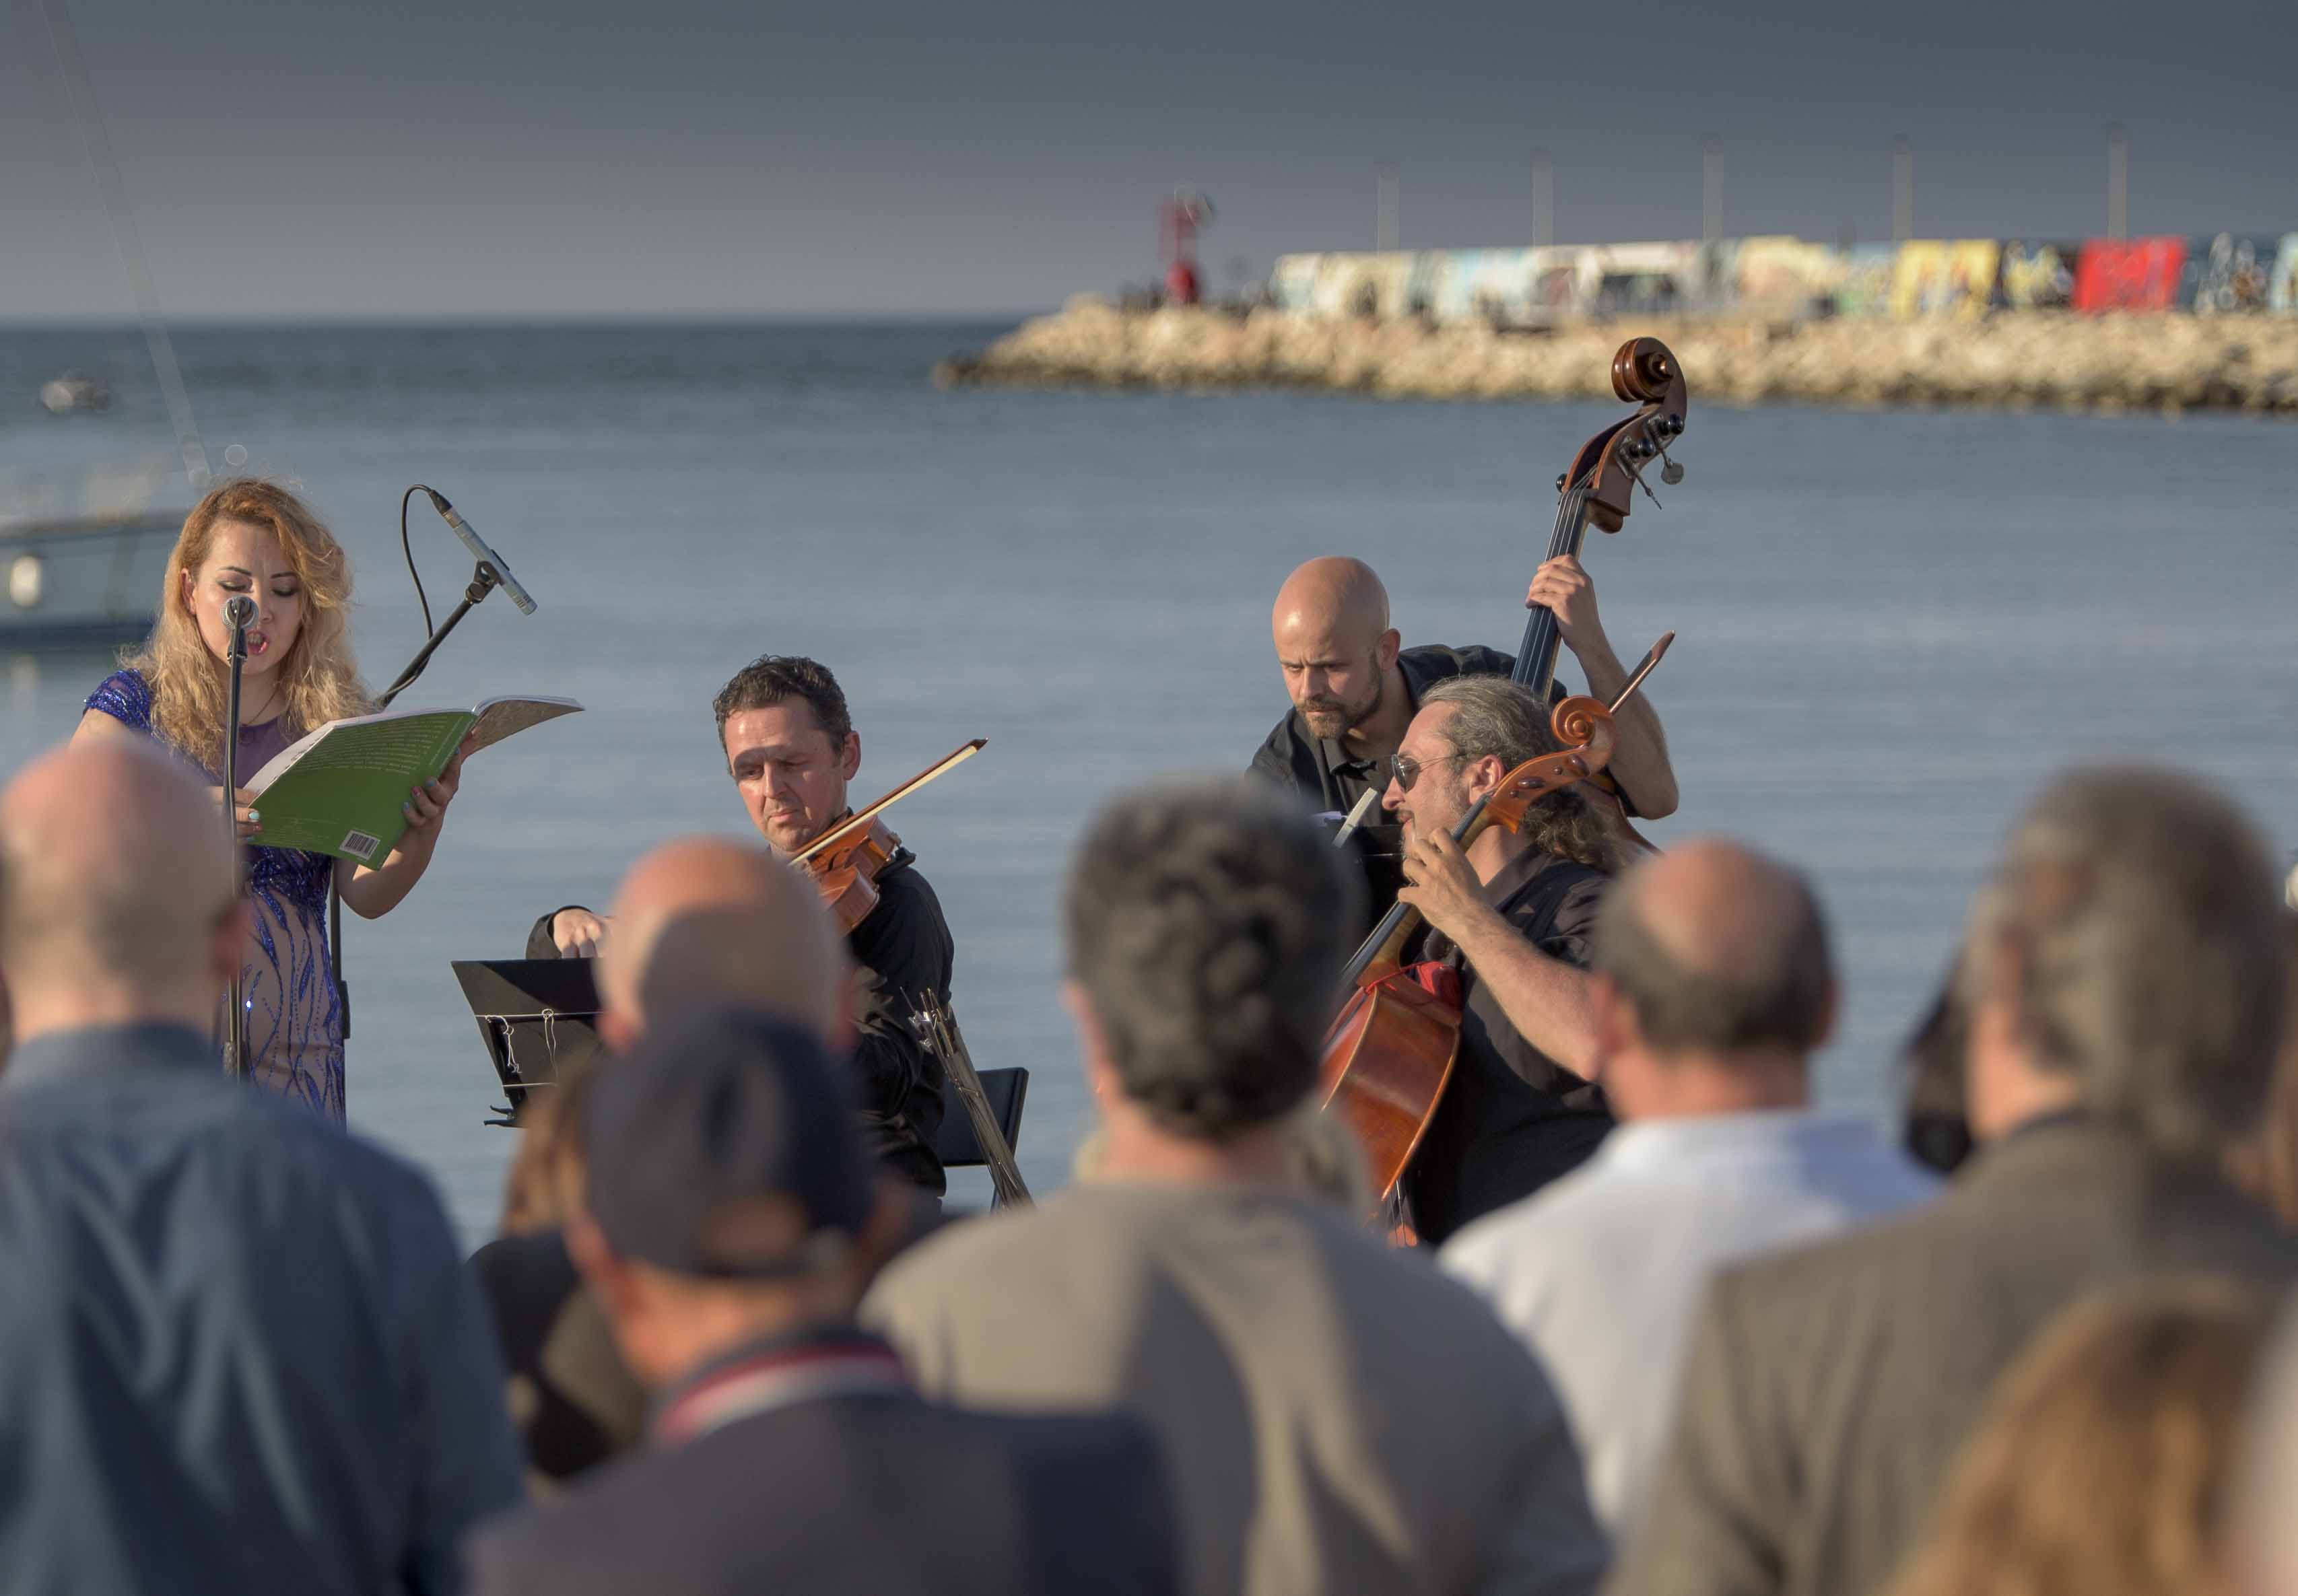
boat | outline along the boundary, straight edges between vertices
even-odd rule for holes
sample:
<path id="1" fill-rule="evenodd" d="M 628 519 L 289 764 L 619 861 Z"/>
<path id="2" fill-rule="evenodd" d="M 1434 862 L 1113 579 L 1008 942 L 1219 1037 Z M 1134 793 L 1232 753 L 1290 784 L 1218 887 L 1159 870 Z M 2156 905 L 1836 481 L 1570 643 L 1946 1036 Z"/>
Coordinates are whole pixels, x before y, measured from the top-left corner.
<path id="1" fill-rule="evenodd" d="M 44 478 L 23 475 L 0 483 L 0 653 L 133 643 L 146 635 L 185 511 L 154 504 L 171 473 L 160 467 L 103 467 Z"/>
<path id="2" fill-rule="evenodd" d="M 68 371 L 43 384 L 38 396 L 41 406 L 54 416 L 78 413 L 100 413 L 110 410 L 113 399 L 108 387 L 100 380 L 76 371 Z"/>

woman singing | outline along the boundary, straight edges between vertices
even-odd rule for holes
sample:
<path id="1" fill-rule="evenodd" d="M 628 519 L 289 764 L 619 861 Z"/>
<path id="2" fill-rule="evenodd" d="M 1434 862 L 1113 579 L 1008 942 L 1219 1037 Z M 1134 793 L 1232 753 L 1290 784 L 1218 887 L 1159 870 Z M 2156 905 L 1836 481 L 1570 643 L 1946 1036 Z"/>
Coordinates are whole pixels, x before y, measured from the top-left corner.
<path id="1" fill-rule="evenodd" d="M 145 734 L 171 745 L 219 781 L 227 710 L 227 601 L 240 595 L 254 599 L 258 616 L 248 632 L 236 767 L 244 780 L 306 732 L 331 720 L 364 713 L 372 707 L 359 681 L 345 631 L 351 580 L 343 548 L 298 498 L 265 481 L 239 479 L 213 489 L 191 513 L 172 551 L 153 632 L 145 649 L 91 695 L 76 738 Z M 425 873 L 459 780 L 461 750 L 437 780 L 410 793 L 404 810 L 410 827 L 394 851 L 376 868 L 317 853 L 252 845 L 247 852 L 254 931 L 242 964 L 248 1061 L 252 1078 L 341 1122 L 346 1115 L 342 1012 L 329 967 L 326 903 L 331 874 L 346 905 L 368 918 L 395 908 Z M 260 813 L 244 789 L 235 796 L 241 837 L 260 839 Z"/>

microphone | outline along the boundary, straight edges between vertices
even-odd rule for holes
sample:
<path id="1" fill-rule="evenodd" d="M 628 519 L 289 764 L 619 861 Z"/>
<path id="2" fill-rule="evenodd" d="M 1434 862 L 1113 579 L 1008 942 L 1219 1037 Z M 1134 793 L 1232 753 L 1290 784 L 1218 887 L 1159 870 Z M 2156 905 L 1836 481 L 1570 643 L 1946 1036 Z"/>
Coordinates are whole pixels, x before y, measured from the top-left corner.
<path id="1" fill-rule="evenodd" d="M 523 614 L 535 613 L 536 604 L 512 574 L 506 563 L 488 547 L 471 526 L 443 496 L 426 486 L 423 489 L 436 511 L 475 558 L 492 567 L 501 587 Z"/>
<path id="2" fill-rule="evenodd" d="M 245 633 L 257 616 L 257 606 L 251 597 L 240 594 L 227 600 L 224 612 L 227 623 L 233 629 L 232 649 L 234 657 L 244 658 L 245 651 Z"/>

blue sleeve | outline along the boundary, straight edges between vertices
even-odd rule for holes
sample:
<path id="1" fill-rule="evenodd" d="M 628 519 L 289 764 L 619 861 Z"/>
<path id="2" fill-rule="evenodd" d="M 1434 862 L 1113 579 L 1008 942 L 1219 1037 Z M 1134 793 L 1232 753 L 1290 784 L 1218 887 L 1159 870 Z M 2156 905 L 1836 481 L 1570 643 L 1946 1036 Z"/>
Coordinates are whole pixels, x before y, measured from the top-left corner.
<path id="1" fill-rule="evenodd" d="M 140 674 L 124 669 L 107 678 L 85 702 L 85 709 L 101 711 L 133 729 L 145 732 L 151 730 L 153 699 L 150 686 Z"/>
<path id="2" fill-rule="evenodd" d="M 458 1544 L 478 1522 L 518 1504 L 523 1497 L 522 1459 L 507 1406 L 507 1388 L 493 1321 L 471 1273 L 463 1267 L 443 1211 L 426 1183 L 418 1178 L 404 1207 L 401 1267 L 419 1277 L 409 1280 L 408 1368 L 413 1399 L 406 1438 L 416 1454 L 415 1494 L 408 1541 L 401 1550 L 399 1576 L 412 1596 L 453 1596 L 463 1586 Z"/>

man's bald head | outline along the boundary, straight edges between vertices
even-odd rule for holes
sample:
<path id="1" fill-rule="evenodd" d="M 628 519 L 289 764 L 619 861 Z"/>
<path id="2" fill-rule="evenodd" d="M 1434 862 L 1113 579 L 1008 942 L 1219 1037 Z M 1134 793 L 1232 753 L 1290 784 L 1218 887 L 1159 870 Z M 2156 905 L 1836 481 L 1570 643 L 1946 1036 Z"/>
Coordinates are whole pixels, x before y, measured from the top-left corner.
<path id="1" fill-rule="evenodd" d="M 1291 699 L 1316 736 L 1335 739 L 1375 719 L 1384 701 L 1386 675 L 1394 664 L 1401 641 L 1390 625 L 1387 594 L 1371 567 L 1354 558 L 1322 557 L 1298 566 L 1281 588 L 1272 612 L 1272 638 Z"/>
<path id="2" fill-rule="evenodd" d="M 52 752 L 23 769 L 0 795 L 0 973 L 4 973 L 20 1039 L 52 1026 L 147 1019 L 208 1024 L 244 932 L 235 907 L 234 864 L 220 808 L 209 789 L 179 762 L 142 741 L 105 739 Z"/>
<path id="3" fill-rule="evenodd" d="M 616 1046 L 627 1046 L 652 1023 L 705 1006 L 739 1006 L 781 1016 L 809 1027 L 835 1047 L 845 1041 L 850 963 L 814 887 L 797 870 L 764 850 L 717 838 L 694 838 L 667 843 L 643 857 L 627 875 L 616 899 L 613 935 L 606 942 L 600 974 L 602 1025 Z"/>
<path id="4" fill-rule="evenodd" d="M 1389 600 L 1383 583 L 1368 564 L 1352 557 L 1327 556 L 1310 560 L 1294 570 L 1280 588 L 1272 612 L 1272 631 L 1281 654 L 1288 638 L 1328 638 L 1368 646 L 1390 627 Z"/>
<path id="5" fill-rule="evenodd" d="M 1729 841 L 1702 839 L 1642 860 L 1622 877 L 1605 905 L 1596 942 L 1595 967 L 1624 998 L 1645 1047 L 1657 1053 L 1809 1052 L 1825 1040 L 1835 1008 L 1835 977 L 1824 917 L 1806 881 L 1785 865 Z"/>

